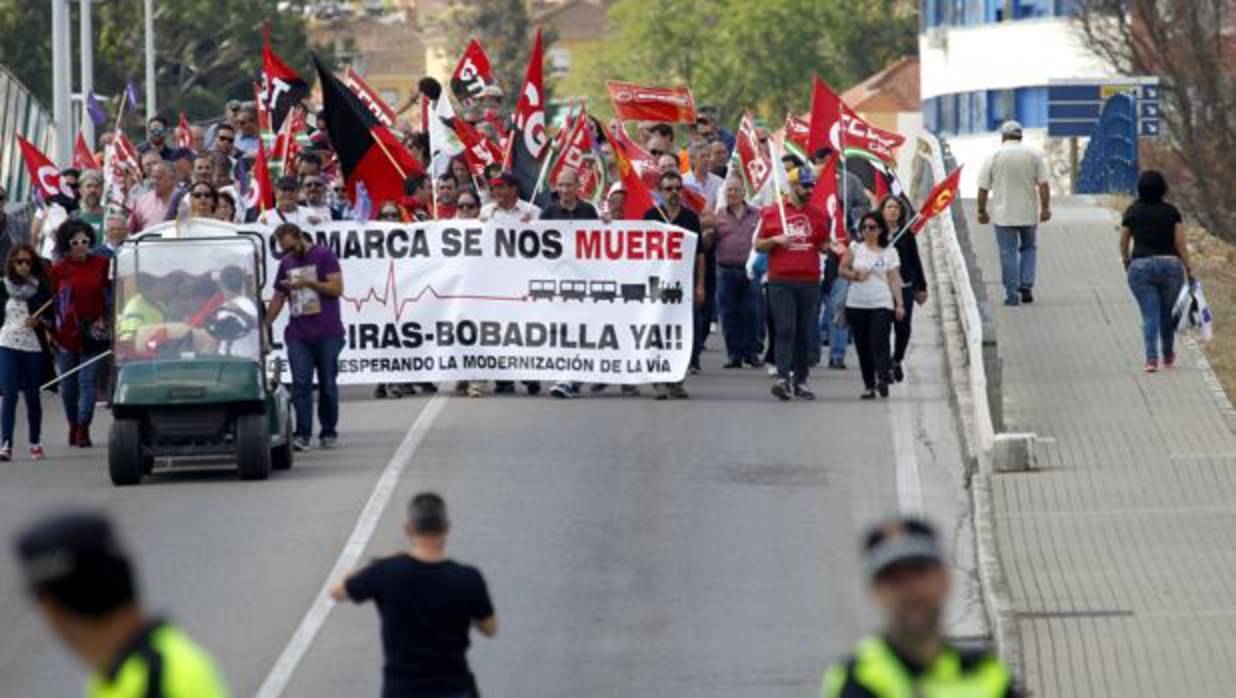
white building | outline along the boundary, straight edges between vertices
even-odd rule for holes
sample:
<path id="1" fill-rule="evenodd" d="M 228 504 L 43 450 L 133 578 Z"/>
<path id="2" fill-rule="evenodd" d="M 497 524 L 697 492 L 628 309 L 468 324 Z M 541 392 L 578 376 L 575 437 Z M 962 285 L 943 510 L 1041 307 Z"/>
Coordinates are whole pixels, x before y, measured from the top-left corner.
<path id="1" fill-rule="evenodd" d="M 1000 140 L 996 132 L 1003 121 L 1014 118 L 1025 126 L 1025 141 L 1041 146 L 1049 153 L 1058 189 L 1067 182 L 1068 158 L 1067 145 L 1062 139 L 1047 139 L 1047 84 L 1055 78 L 1113 78 L 1114 72 L 1084 48 L 1071 18 L 1081 0 L 921 0 L 921 23 L 919 49 L 921 72 L 920 85 L 924 127 L 946 138 L 959 163 L 963 164 L 962 195 L 973 196 L 979 166 Z"/>

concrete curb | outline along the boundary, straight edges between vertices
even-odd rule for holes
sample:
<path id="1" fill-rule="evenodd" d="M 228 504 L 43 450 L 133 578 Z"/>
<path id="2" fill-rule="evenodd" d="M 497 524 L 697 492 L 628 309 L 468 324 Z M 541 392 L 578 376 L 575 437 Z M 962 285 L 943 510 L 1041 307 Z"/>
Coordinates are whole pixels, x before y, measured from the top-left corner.
<path id="1" fill-rule="evenodd" d="M 970 495 L 975 535 L 975 546 L 981 594 L 996 650 L 1020 683 L 1024 677 L 1023 658 L 1020 635 L 1007 580 L 999 558 L 992 500 L 990 463 L 984 465 L 976 443 L 973 419 L 969 418 L 972 403 L 962 330 L 954 293 L 939 239 L 927 232 L 932 270 L 931 289 L 939 308 L 944 340 L 949 383 L 952 388 L 951 401 L 956 411 Z"/>
<path id="2" fill-rule="evenodd" d="M 1195 364 L 1201 373 L 1203 380 L 1210 392 L 1230 431 L 1236 435 L 1236 410 L 1213 369 L 1204 351 L 1197 340 L 1191 336 L 1185 336 L 1179 339 L 1196 355 Z"/>

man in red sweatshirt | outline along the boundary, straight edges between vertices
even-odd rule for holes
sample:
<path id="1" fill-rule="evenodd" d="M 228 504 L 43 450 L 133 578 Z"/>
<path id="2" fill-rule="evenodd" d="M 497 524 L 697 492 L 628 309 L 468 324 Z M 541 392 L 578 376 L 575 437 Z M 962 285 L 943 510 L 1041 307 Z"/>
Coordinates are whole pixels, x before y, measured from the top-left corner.
<path id="1" fill-rule="evenodd" d="M 811 327 L 818 313 L 821 272 L 821 253 L 825 251 L 829 242 L 825 214 L 809 203 L 810 191 L 815 185 L 814 174 L 808 165 L 789 172 L 790 188 L 783 203 L 768 206 L 761 213 L 760 232 L 754 248 L 768 253 L 768 297 L 775 335 L 775 358 L 777 377 L 771 389 L 772 394 L 783 401 L 796 397 L 813 401 L 814 395 L 807 385 L 809 366 Z"/>

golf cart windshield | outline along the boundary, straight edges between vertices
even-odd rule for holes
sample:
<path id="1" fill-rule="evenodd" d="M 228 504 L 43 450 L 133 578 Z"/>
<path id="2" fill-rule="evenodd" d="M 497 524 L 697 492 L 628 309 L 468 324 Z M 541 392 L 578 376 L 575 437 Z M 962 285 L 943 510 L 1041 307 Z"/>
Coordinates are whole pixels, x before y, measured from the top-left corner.
<path id="1" fill-rule="evenodd" d="M 261 334 L 256 245 L 246 236 L 232 238 L 188 239 L 141 239 L 135 244 L 122 245 L 115 261 L 115 316 L 114 347 L 116 362 L 157 359 L 188 359 L 219 356 L 261 360 Z"/>

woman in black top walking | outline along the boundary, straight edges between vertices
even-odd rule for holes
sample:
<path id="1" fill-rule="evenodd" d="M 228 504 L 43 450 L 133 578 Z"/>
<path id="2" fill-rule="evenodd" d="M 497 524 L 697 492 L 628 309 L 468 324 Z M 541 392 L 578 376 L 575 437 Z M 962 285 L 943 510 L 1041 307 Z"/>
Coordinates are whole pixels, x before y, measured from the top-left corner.
<path id="1" fill-rule="evenodd" d="M 1164 200 L 1168 187 L 1162 173 L 1149 169 L 1140 175 L 1137 185 L 1138 197 L 1123 214 L 1120 247 L 1122 260 L 1127 271 L 1128 283 L 1141 311 L 1145 352 L 1145 372 L 1155 373 L 1160 365 L 1160 348 L 1162 352 L 1162 366 L 1172 367 L 1176 359 L 1174 344 L 1176 324 L 1172 317 L 1173 307 L 1187 276 L 1191 276 L 1191 266 L 1180 211 Z"/>
<path id="2" fill-rule="evenodd" d="M 914 305 L 924 305 L 927 300 L 927 287 L 916 237 L 908 232 L 899 237 L 895 246 L 901 261 L 902 296 L 905 313 L 901 320 L 895 321 L 893 327 L 894 341 L 892 377 L 896 383 L 904 380 L 903 363 L 910 340 Z M 878 210 L 892 235 L 896 235 L 905 225 L 908 219 L 909 208 L 902 198 L 890 194 L 880 202 Z"/>

